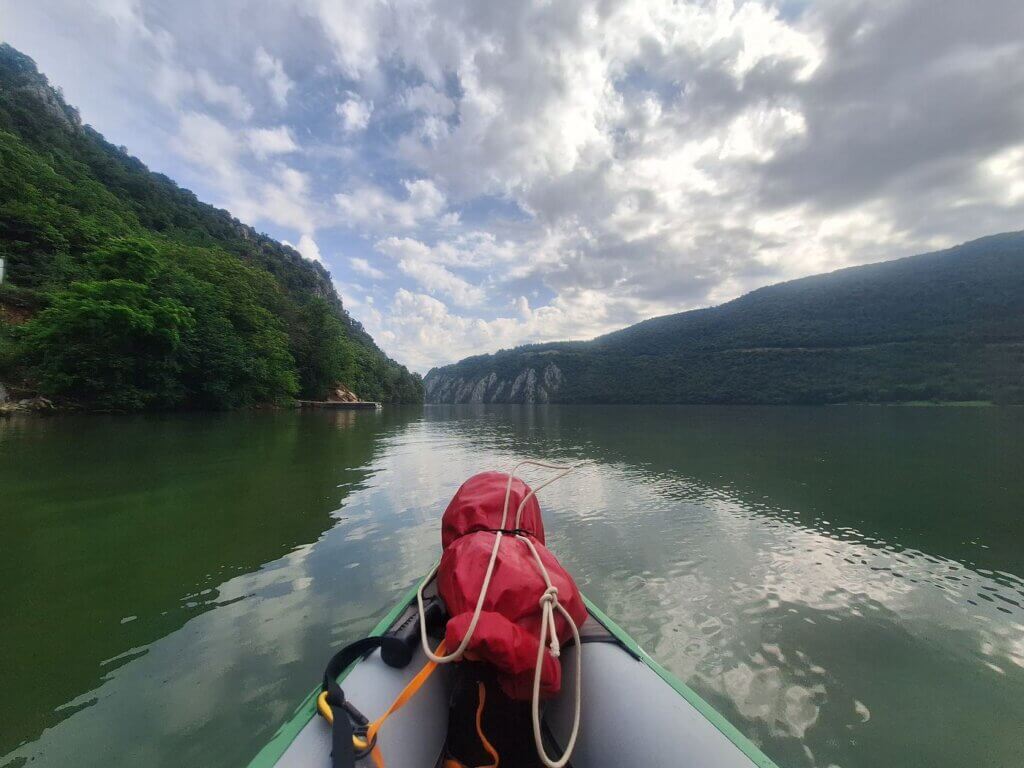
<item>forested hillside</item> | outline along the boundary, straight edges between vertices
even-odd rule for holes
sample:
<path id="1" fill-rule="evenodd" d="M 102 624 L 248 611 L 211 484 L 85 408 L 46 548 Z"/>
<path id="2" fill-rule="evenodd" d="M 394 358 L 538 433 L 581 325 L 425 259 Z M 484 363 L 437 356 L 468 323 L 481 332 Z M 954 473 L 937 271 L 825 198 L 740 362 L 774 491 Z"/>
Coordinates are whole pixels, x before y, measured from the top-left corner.
<path id="1" fill-rule="evenodd" d="M 425 379 L 428 402 L 808 403 L 946 401 L 1024 402 L 1024 232 L 990 236 L 944 251 L 833 272 L 763 288 L 721 306 L 656 318 L 587 342 L 534 345 L 472 358 L 430 372 Z"/>
<path id="2" fill-rule="evenodd" d="M 0 379 L 10 387 L 91 408 L 129 410 L 148 408 L 231 408 L 290 401 L 293 397 L 322 398 L 333 383 L 342 382 L 365 399 L 392 402 L 421 402 L 423 394 L 420 378 L 388 358 L 342 306 L 325 269 L 205 203 L 82 125 L 78 114 L 45 79 L 31 59 L 6 45 L 0 45 L 0 256 L 6 260 L 6 279 L 0 289 Z"/>

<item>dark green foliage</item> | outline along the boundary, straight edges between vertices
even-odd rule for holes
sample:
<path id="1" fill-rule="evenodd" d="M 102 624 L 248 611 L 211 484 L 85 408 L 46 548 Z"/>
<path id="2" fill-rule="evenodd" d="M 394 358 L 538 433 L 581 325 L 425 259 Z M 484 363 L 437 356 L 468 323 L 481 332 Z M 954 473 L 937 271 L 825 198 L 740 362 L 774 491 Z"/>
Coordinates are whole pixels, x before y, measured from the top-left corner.
<path id="1" fill-rule="evenodd" d="M 589 342 L 534 345 L 465 360 L 427 374 L 427 386 L 442 380 L 476 382 L 494 372 L 496 381 L 511 380 L 532 367 L 540 376 L 550 362 L 557 366 L 564 382 L 551 397 L 554 402 L 605 403 L 804 403 L 958 401 L 1024 402 L 1024 232 L 991 236 L 941 252 L 849 269 L 763 288 L 721 306 L 652 319 Z"/>
<path id="2" fill-rule="evenodd" d="M 126 409 L 157 407 L 229 408 L 323 396 L 334 382 L 343 383 L 364 398 L 393 402 L 422 402 L 421 379 L 387 358 L 341 305 L 325 269 L 199 200 L 81 124 L 77 113 L 52 89 L 27 56 L 0 44 L 0 255 L 7 263 L 5 284 L 0 287 L 0 374 L 7 382 L 92 407 Z"/>
<path id="3" fill-rule="evenodd" d="M 192 313 L 176 300 L 165 298 L 157 299 L 146 285 L 128 280 L 73 282 L 68 290 L 54 293 L 48 306 L 31 321 L 18 328 L 15 338 L 24 348 L 24 358 L 34 369 L 45 391 L 57 395 L 70 394 L 81 402 L 101 408 L 136 409 L 154 405 L 175 405 L 181 398 L 179 353 L 185 337 L 193 327 Z"/>
<path id="4" fill-rule="evenodd" d="M 352 345 L 344 343 L 344 329 L 324 299 L 314 298 L 305 307 L 302 327 L 305 332 L 296 347 L 296 358 L 302 377 L 301 388 L 315 399 L 323 399 L 333 384 L 341 380 L 353 381 L 355 362 Z"/>

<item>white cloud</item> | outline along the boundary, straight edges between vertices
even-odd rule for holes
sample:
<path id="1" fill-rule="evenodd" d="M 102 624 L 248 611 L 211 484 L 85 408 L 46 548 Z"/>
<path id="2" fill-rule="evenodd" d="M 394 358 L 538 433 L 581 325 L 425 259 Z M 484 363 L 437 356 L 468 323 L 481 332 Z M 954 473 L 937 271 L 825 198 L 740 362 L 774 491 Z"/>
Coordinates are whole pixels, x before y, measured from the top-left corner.
<path id="1" fill-rule="evenodd" d="M 376 230 L 391 228 L 408 229 L 437 218 L 446 208 L 446 197 L 429 178 L 418 180 L 401 182 L 407 193 L 406 200 L 399 200 L 377 186 L 370 184 L 361 185 L 348 192 L 335 195 L 335 202 L 346 223 L 352 226 Z"/>
<path id="2" fill-rule="evenodd" d="M 207 106 L 217 107 L 238 120 L 245 122 L 251 119 L 255 111 L 240 87 L 223 84 L 205 70 L 192 72 L 180 66 L 168 57 L 161 60 L 157 66 L 154 76 L 154 94 L 159 101 L 173 109 L 178 109 L 183 100 L 190 96 L 196 97 Z"/>
<path id="3" fill-rule="evenodd" d="M 351 257 L 349 262 L 354 272 L 363 276 L 376 280 L 382 280 L 386 278 L 386 274 L 384 272 L 370 264 L 367 259 L 358 257 Z"/>
<path id="4" fill-rule="evenodd" d="M 364 130 L 368 125 L 373 112 L 373 103 L 365 101 L 356 94 L 349 92 L 345 101 L 336 105 L 336 112 L 341 119 L 342 127 L 347 133 L 354 133 Z"/>
<path id="5" fill-rule="evenodd" d="M 285 245 L 292 247 L 300 253 L 305 258 L 326 266 L 317 243 L 310 234 L 305 233 L 301 235 L 298 245 L 293 245 L 287 241 L 283 241 Z"/>
<path id="6" fill-rule="evenodd" d="M 401 98 L 401 102 L 405 109 L 412 111 L 421 111 L 429 115 L 436 115 L 447 117 L 453 114 L 456 108 L 455 103 L 447 94 L 429 84 L 425 83 L 407 90 Z"/>
<path id="7" fill-rule="evenodd" d="M 1001 198 L 1005 205 L 1017 205 L 1024 201 L 1024 144 L 1019 144 L 998 152 L 986 160 L 983 164 L 981 170 L 993 184 L 993 190 L 996 196 Z"/>
<path id="8" fill-rule="evenodd" d="M 399 263 L 399 268 L 403 273 L 412 278 L 427 291 L 448 296 L 458 305 L 465 307 L 470 307 L 480 304 L 484 298 L 484 292 L 480 287 L 473 285 L 444 266 L 435 263 L 413 259 L 401 259 Z"/>
<path id="9" fill-rule="evenodd" d="M 395 259 L 413 259 L 425 261 L 442 261 L 435 257 L 431 247 L 417 240 L 410 238 L 389 237 L 376 243 L 375 248 L 379 252 Z"/>
<path id="10" fill-rule="evenodd" d="M 306 173 L 284 165 L 278 165 L 274 170 L 269 180 L 259 182 L 249 194 L 240 198 L 235 204 L 238 209 L 247 212 L 250 220 L 263 220 L 307 232 L 317 227 L 319 207 L 311 197 L 309 177 Z"/>
<path id="11" fill-rule="evenodd" d="M 360 311 L 360 318 L 369 332 L 384 343 L 388 352 L 423 374 L 435 365 L 453 362 L 466 356 L 513 346 L 530 341 L 546 341 L 571 338 L 587 338 L 620 327 L 615 318 L 620 315 L 623 302 L 614 301 L 609 305 L 607 297 L 588 291 L 568 292 L 545 307 L 531 309 L 525 297 L 520 297 L 507 307 L 507 314 L 490 320 L 452 312 L 446 303 L 430 295 L 399 288 L 386 310 Z"/>
<path id="12" fill-rule="evenodd" d="M 195 88 L 198 93 L 207 103 L 224 107 L 235 117 L 243 121 L 251 119 L 254 109 L 237 86 L 220 84 L 206 70 L 199 70 L 195 76 Z"/>
<path id="13" fill-rule="evenodd" d="M 272 155 L 285 154 L 298 151 L 299 147 L 295 142 L 290 130 L 286 125 L 271 129 L 265 128 L 251 129 L 247 132 L 246 137 L 250 149 L 257 157 L 264 158 Z"/>
<path id="14" fill-rule="evenodd" d="M 379 251 L 395 258 L 417 258 L 447 265 L 481 270 L 489 269 L 505 273 L 511 270 L 513 274 L 518 267 L 540 263 L 552 257 L 552 249 L 557 250 L 561 243 L 556 241 L 534 241 L 522 243 L 499 239 L 490 232 L 471 230 L 462 232 L 428 245 L 413 238 L 393 236 L 377 241 L 375 248 Z"/>
<path id="15" fill-rule="evenodd" d="M 273 99 L 280 108 L 286 107 L 289 93 L 295 85 L 285 72 L 282 62 L 271 55 L 262 47 L 256 52 L 255 61 L 257 72 L 266 79 L 267 86 Z"/>
<path id="16" fill-rule="evenodd" d="M 38 59 L 87 120 L 170 176 L 179 178 L 247 222 L 315 235 L 322 245 L 345 242 L 345 255 L 376 271 L 373 288 L 381 321 L 366 320 L 419 358 L 440 360 L 527 340 L 586 336 L 656 314 L 706 305 L 780 279 L 918 251 L 1020 226 L 1024 211 L 1022 130 L 1024 110 L 1024 4 L 999 0 L 982 15 L 964 3 L 933 13 L 931 0 L 874 0 L 780 5 L 772 0 L 569 0 L 562 2 L 299 0 L 297 15 L 266 6 L 258 50 L 210 49 L 211 41 L 242 13 L 234 0 L 175 13 L 152 12 L 145 2 L 110 0 L 97 9 L 69 0 L 6 7 L 3 35 Z M 422 311 L 410 300 L 383 302 L 401 286 L 444 303 L 446 334 L 434 347 L 408 337 L 400 311 Z M 301 105 L 287 73 L 302 74 Z"/>
<path id="17" fill-rule="evenodd" d="M 342 5 L 331 0 L 311 0 L 311 11 L 332 43 L 332 49 L 335 60 L 341 72 L 351 79 L 359 80 L 364 74 L 376 70 L 378 59 L 380 36 L 390 10 L 385 4 L 376 0 L 353 0 Z"/>
<path id="18" fill-rule="evenodd" d="M 118 28 L 127 32 L 147 39 L 151 37 L 152 33 L 144 21 L 140 3 L 136 0 L 104 0 L 95 3 L 96 9 L 107 16 Z"/>
<path id="19" fill-rule="evenodd" d="M 377 242 L 375 246 L 377 251 L 396 260 L 400 271 L 415 281 L 419 286 L 432 294 L 439 294 L 450 297 L 458 306 L 469 307 L 479 305 L 484 300 L 485 294 L 483 288 L 454 273 L 446 264 L 463 268 L 473 266 L 468 259 L 457 259 L 458 252 L 447 243 L 443 243 L 433 248 L 415 239 L 391 237 Z"/>
<path id="20" fill-rule="evenodd" d="M 233 132 L 213 117 L 199 112 L 189 112 L 181 115 L 177 135 L 172 138 L 172 147 L 184 158 L 195 166 L 212 172 L 218 185 L 223 187 L 232 186 L 240 170 L 237 164 L 238 143 Z"/>
<path id="21" fill-rule="evenodd" d="M 317 227 L 320 208 L 311 196 L 310 181 L 306 173 L 282 164 L 275 164 L 266 176 L 253 173 L 242 163 L 241 154 L 246 145 L 237 134 L 209 115 L 191 112 L 181 116 L 177 133 L 170 142 L 174 151 L 198 170 L 209 174 L 211 184 L 218 189 L 221 196 L 217 203 L 225 207 L 241 220 L 248 223 L 270 222 L 304 232 L 314 231 Z"/>

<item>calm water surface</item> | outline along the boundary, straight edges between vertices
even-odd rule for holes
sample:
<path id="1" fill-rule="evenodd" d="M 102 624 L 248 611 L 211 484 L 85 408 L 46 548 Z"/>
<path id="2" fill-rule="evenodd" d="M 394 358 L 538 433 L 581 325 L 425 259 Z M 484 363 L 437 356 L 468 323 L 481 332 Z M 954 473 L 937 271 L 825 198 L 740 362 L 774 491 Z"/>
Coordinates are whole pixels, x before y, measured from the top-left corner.
<path id="1" fill-rule="evenodd" d="M 0 765 L 243 766 L 315 684 L 332 649 L 363 634 L 439 555 L 439 516 L 458 483 L 479 470 L 508 467 L 524 456 L 583 463 L 582 470 L 542 493 L 550 545 L 590 597 L 628 629 L 651 654 L 702 694 L 782 766 L 1021 767 L 1024 754 L 1024 409 L 583 407 L 475 408 L 388 409 L 381 413 L 266 413 L 217 416 L 90 417 L 0 420 Z"/>

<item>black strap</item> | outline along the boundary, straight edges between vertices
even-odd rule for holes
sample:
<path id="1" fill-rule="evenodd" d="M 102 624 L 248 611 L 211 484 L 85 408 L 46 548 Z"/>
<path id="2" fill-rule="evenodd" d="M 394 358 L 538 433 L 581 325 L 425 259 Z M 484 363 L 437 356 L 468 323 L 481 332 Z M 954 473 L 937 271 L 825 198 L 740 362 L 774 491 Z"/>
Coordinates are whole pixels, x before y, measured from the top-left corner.
<path id="1" fill-rule="evenodd" d="M 509 536 L 526 536 L 536 538 L 533 532 L 523 528 L 516 528 L 512 529 L 506 528 L 485 528 L 472 531 L 470 532 L 473 533 L 479 531 L 485 532 L 500 533 Z"/>
<path id="2" fill-rule="evenodd" d="M 392 663 L 391 666 L 406 666 L 411 660 L 412 652 L 402 640 L 387 635 L 364 638 L 344 647 L 334 654 L 325 668 L 322 690 L 327 692 L 326 703 L 330 706 L 333 716 L 332 739 L 332 768 L 354 768 L 356 759 L 363 757 L 371 751 L 374 745 L 370 743 L 366 750 L 357 754 L 352 742 L 353 734 L 365 736 L 368 719 L 346 699 L 344 692 L 337 680 L 338 676 L 352 664 L 370 652 L 378 648 L 392 660 L 405 661 L 400 664 Z"/>
<path id="3" fill-rule="evenodd" d="M 332 768 L 355 768 L 356 755 L 352 740 L 354 732 L 348 713 L 343 706 L 330 706 L 333 716 L 331 762 Z"/>
<path id="4" fill-rule="evenodd" d="M 385 635 L 364 638 L 354 642 L 342 648 L 333 655 L 326 666 L 324 674 L 322 689 L 330 692 L 332 685 L 337 687 L 337 677 L 353 663 L 372 651 L 387 645 L 389 652 L 399 653 L 397 646 L 404 645 L 401 640 Z M 411 652 L 409 656 L 411 661 Z"/>

